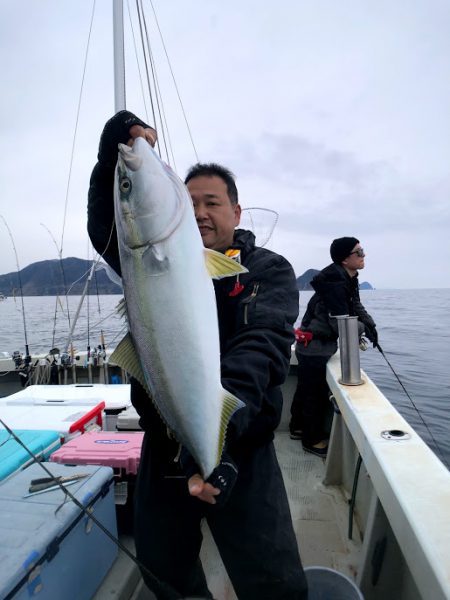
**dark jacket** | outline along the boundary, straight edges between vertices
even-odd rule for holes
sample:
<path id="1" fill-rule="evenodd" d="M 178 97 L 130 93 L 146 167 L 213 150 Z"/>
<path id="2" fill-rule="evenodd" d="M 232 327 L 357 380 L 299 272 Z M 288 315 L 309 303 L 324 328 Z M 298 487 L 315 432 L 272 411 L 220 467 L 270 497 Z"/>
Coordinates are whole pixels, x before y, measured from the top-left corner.
<path id="1" fill-rule="evenodd" d="M 370 339 L 371 333 L 375 328 L 375 323 L 372 318 L 367 312 L 360 301 L 358 276 L 351 277 L 342 266 L 332 263 L 313 278 L 311 285 L 315 292 L 309 302 L 301 323 L 301 330 L 312 332 L 313 338 L 306 347 L 303 343 L 298 343 L 296 347 L 297 354 L 304 355 L 330 356 L 337 351 L 338 325 L 335 316 L 340 315 L 358 316 L 360 323 L 358 323 L 359 332 L 360 336 L 365 332 Z"/>
<path id="2" fill-rule="evenodd" d="M 280 421 L 282 405 L 281 385 L 288 374 L 292 344 L 294 340 L 293 325 L 298 315 L 298 293 L 294 271 L 288 261 L 281 256 L 263 248 L 256 247 L 254 235 L 250 231 L 236 230 L 233 247 L 241 250 L 241 262 L 250 272 L 240 276 L 240 283 L 245 287 L 236 295 L 232 295 L 236 282 L 236 277 L 222 279 L 214 282 L 219 320 L 221 355 L 222 385 L 247 405 L 234 414 L 227 431 L 227 449 L 231 455 L 246 447 L 258 445 L 272 439 L 274 430 Z M 94 247 L 114 270 L 120 274 L 120 265 L 116 233 L 114 225 L 113 192 L 114 167 L 102 160 L 100 152 L 99 161 L 92 172 L 88 197 L 88 232 Z M 132 392 L 132 401 L 141 416 L 141 426 L 152 433 L 151 438 L 164 444 L 167 439 L 166 430 L 152 405 L 139 385 L 133 381 Z"/>
<path id="3" fill-rule="evenodd" d="M 282 396 L 280 387 L 288 374 L 293 340 L 293 324 L 298 314 L 298 291 L 294 272 L 289 262 L 281 256 L 264 248 L 256 247 L 254 235 L 250 231 L 236 230 L 233 247 L 241 250 L 241 262 L 250 271 L 239 278 L 244 288 L 237 296 L 230 296 L 235 284 L 235 277 L 214 281 L 219 319 L 222 380 L 222 385 L 246 403 L 246 407 L 236 412 L 228 428 L 228 447 L 230 452 L 235 447 L 262 443 L 273 438 L 273 433 L 281 418 Z"/>

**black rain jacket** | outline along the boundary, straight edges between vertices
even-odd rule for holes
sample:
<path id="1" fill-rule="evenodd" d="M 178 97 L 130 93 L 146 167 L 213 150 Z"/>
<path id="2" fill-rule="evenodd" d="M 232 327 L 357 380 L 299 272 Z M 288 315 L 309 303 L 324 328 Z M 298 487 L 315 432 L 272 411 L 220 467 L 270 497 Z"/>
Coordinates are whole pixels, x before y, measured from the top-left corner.
<path id="1" fill-rule="evenodd" d="M 311 285 L 315 292 L 309 302 L 301 323 L 301 330 L 312 332 L 313 338 L 306 347 L 303 343 L 297 343 L 296 350 L 297 354 L 310 356 L 314 355 L 327 356 L 333 355 L 337 351 L 338 328 L 337 319 L 332 317 L 340 315 L 358 316 L 359 321 L 358 326 L 360 336 L 368 329 L 375 328 L 375 323 L 360 301 L 358 276 L 351 277 L 342 266 L 332 263 L 313 278 Z"/>

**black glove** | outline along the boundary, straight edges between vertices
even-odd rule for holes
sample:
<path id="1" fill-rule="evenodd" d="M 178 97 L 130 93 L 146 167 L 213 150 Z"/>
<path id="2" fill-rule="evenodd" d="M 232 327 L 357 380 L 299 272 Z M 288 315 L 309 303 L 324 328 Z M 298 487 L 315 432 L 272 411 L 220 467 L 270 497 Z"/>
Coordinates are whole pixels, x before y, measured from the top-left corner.
<path id="1" fill-rule="evenodd" d="M 145 128 L 150 128 L 148 125 L 132 113 L 126 110 L 122 110 L 109 119 L 105 125 L 100 139 L 98 157 L 98 161 L 114 169 L 117 160 L 118 150 L 118 144 L 122 143 L 126 144 L 131 137 L 129 131 L 133 125 L 139 125 Z"/>
<path id="2" fill-rule="evenodd" d="M 238 473 L 237 467 L 233 460 L 224 452 L 219 464 L 213 471 L 206 481 L 216 488 L 220 489 L 220 494 L 215 496 L 216 504 L 213 506 L 221 507 L 226 503 L 230 495 L 236 481 Z M 180 456 L 180 466 L 188 479 L 194 475 L 201 472 L 195 461 L 188 451 L 183 446 Z"/>
<path id="3" fill-rule="evenodd" d="M 370 325 L 365 324 L 365 334 L 368 339 L 372 342 L 374 348 L 378 345 L 378 334 L 375 325 L 372 326 Z"/>

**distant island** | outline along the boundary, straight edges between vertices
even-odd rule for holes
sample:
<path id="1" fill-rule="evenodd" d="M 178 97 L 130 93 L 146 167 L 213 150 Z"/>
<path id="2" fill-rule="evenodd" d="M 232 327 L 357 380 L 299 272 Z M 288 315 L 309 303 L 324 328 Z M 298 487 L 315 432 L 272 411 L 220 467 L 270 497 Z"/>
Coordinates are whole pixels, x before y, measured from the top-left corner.
<path id="1" fill-rule="evenodd" d="M 316 269 L 309 269 L 302 274 L 302 275 L 297 278 L 297 286 L 300 291 L 313 291 L 313 288 L 311 286 L 311 282 L 315 275 L 317 275 L 320 271 Z M 359 290 L 372 290 L 374 289 L 369 282 L 361 282 L 359 286 Z"/>
<path id="2" fill-rule="evenodd" d="M 73 257 L 60 260 L 56 259 L 35 262 L 20 270 L 20 278 L 22 286 L 22 292 L 24 296 L 38 296 L 81 295 L 83 291 L 92 266 L 92 261 Z M 105 270 L 106 264 L 101 262 L 90 281 L 87 293 L 92 295 L 123 294 L 121 286 L 110 280 Z M 20 296 L 19 274 L 15 272 L 0 275 L 0 297 Z M 313 291 L 310 283 L 314 276 L 320 272 L 316 269 L 307 269 L 297 280 L 298 290 L 303 291 Z M 370 290 L 374 289 L 369 282 L 360 282 L 360 290 Z"/>
<path id="3" fill-rule="evenodd" d="M 56 259 L 36 262 L 29 265 L 20 271 L 20 279 L 22 286 L 22 292 L 24 296 L 41 296 L 78 295 L 82 294 L 93 263 L 89 260 L 71 257 L 60 260 Z M 90 295 L 117 294 L 123 293 L 121 287 L 108 278 L 105 268 L 105 263 L 99 263 L 99 268 L 95 270 L 86 293 Z M 8 297 L 21 295 L 18 271 L 0 275 L 0 293 Z"/>

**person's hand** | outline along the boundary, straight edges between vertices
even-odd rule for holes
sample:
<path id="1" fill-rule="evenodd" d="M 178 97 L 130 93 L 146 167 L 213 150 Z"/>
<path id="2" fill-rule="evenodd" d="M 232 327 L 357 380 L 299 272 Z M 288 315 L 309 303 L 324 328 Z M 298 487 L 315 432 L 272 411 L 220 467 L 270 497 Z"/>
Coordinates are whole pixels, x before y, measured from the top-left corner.
<path id="1" fill-rule="evenodd" d="M 210 504 L 216 504 L 216 497 L 221 493 L 220 489 L 216 488 L 210 483 L 204 481 L 200 474 L 195 474 L 189 478 L 188 483 L 189 494 L 201 500 Z"/>
<path id="2" fill-rule="evenodd" d="M 372 342 L 374 348 L 378 345 L 378 334 L 375 326 L 370 326 L 366 324 L 365 325 L 365 334 L 368 339 Z"/>
<path id="3" fill-rule="evenodd" d="M 138 137 L 142 137 L 147 140 L 148 143 L 154 148 L 157 138 L 157 133 L 155 129 L 149 127 L 145 128 L 140 125 L 133 125 L 129 131 L 130 137 L 127 143 L 128 146 L 132 146 L 134 142 Z"/>
<path id="4" fill-rule="evenodd" d="M 100 139 L 98 157 L 99 162 L 104 164 L 110 168 L 114 168 L 117 162 L 118 148 L 119 143 L 127 144 L 129 142 L 133 143 L 134 139 L 141 136 L 146 138 L 152 146 L 156 140 L 156 131 L 132 113 L 126 110 L 122 110 L 115 114 L 105 125 Z"/>

